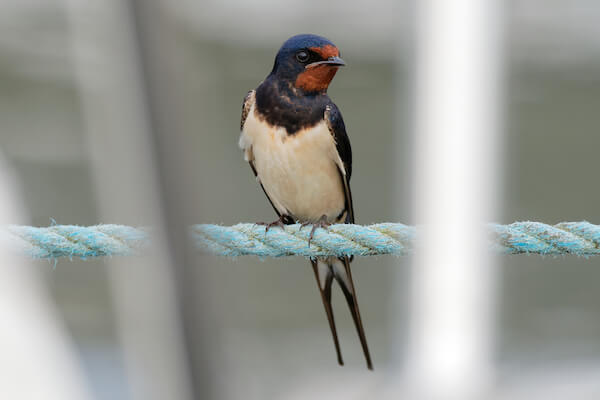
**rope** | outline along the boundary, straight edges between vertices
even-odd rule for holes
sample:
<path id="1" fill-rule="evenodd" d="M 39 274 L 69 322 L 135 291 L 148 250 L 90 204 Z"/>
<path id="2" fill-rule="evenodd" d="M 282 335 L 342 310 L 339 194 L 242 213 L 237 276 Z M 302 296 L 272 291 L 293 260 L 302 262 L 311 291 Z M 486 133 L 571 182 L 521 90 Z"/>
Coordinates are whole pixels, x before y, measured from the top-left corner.
<path id="1" fill-rule="evenodd" d="M 340 224 L 331 226 L 327 229 L 317 229 L 309 247 L 308 242 L 311 226 L 300 229 L 300 225 L 289 225 L 282 229 L 274 226 L 265 234 L 265 227 L 254 224 L 239 224 L 232 226 L 224 226 L 205 224 L 192 226 L 190 231 L 192 240 L 198 249 L 207 253 L 223 256 L 253 255 L 263 257 L 302 256 L 306 257 L 351 255 L 362 256 L 391 254 L 400 256 L 412 253 L 416 232 L 415 227 L 394 223 L 384 223 L 366 226 Z M 84 258 L 107 256 L 126 256 L 139 254 L 149 245 L 150 235 L 147 229 L 118 225 L 99 225 L 87 227 L 67 225 L 58 225 L 42 228 L 12 225 L 0 231 L 0 238 L 22 253 L 34 258 L 80 257 Z M 600 254 L 600 226 L 585 222 L 567 222 L 551 225 L 535 222 L 517 222 L 507 225 L 489 224 L 491 249 L 503 254 L 519 254 L 566 255 L 591 256 Z"/>
<path id="2" fill-rule="evenodd" d="M 55 259 L 59 257 L 78 257 L 84 259 L 91 257 L 112 256 L 126 256 L 138 254 L 149 243 L 149 235 L 145 230 L 126 226 L 106 224 L 87 227 L 68 225 L 56 225 L 44 228 L 9 225 L 5 232 L 0 233 L 3 239 L 8 242 L 11 247 L 33 258 L 44 258 Z"/>

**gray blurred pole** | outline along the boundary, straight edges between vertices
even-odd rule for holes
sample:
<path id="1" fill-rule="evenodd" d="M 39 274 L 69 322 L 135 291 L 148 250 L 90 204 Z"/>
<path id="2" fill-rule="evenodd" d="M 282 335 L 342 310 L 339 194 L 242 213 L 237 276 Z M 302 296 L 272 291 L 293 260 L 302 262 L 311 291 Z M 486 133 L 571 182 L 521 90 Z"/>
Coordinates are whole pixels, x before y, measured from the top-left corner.
<path id="1" fill-rule="evenodd" d="M 74 62 L 78 76 L 94 180 L 102 221 L 152 227 L 154 241 L 150 256 L 107 259 L 121 339 L 124 350 L 131 398 L 140 400 L 157 399 L 193 399 L 188 356 L 186 349 L 175 282 L 173 254 L 167 243 L 166 224 L 152 132 L 153 127 L 147 102 L 140 52 L 134 21 L 127 3 L 116 0 L 93 2 L 82 0 L 67 0 L 71 27 Z"/>
<path id="2" fill-rule="evenodd" d="M 207 120 L 189 130 L 184 122 L 190 111 L 202 105 L 189 103 L 189 93 L 187 85 L 190 79 L 204 78 L 205 70 L 195 70 L 193 78 L 185 67 L 189 48 L 179 46 L 182 39 L 182 28 L 172 14 L 173 7 L 162 0 L 128 0 L 134 23 L 146 93 L 147 105 L 152 125 L 152 136 L 163 194 L 164 210 L 167 217 L 167 230 L 175 261 L 175 269 L 180 297 L 184 331 L 195 396 L 203 399 L 224 398 L 223 388 L 231 384 L 230 377 L 221 365 L 220 318 L 212 311 L 213 293 L 224 289 L 211 287 L 210 268 L 206 268 L 207 257 L 199 257 L 189 238 L 189 225 L 203 219 L 198 210 L 204 200 L 203 193 L 211 188 L 198 186 L 199 173 L 194 168 L 201 144 L 196 138 L 215 133 L 206 128 L 212 125 Z M 203 92 L 203 104 L 217 100 L 208 93 Z"/>
<path id="3" fill-rule="evenodd" d="M 498 184 L 496 158 L 498 128 L 499 6 L 497 0 L 460 0 L 454 1 L 425 0 L 417 2 L 416 112 L 415 119 L 415 210 L 420 237 L 413 270 L 410 337 L 406 370 L 414 398 L 462 400 L 487 397 L 493 377 L 492 350 L 494 279 L 493 258 L 487 251 L 484 224 L 495 218 L 494 191 Z"/>
<path id="4" fill-rule="evenodd" d="M 12 251 L 9 240 L 0 234 L 0 398 L 5 399 L 36 400 L 50 399 L 83 400 L 90 398 L 81 366 L 78 362 L 73 346 L 60 322 L 60 317 L 39 275 L 39 271 L 29 261 Z M 17 194 L 16 185 L 11 171 L 0 153 L 0 227 L 9 224 L 24 224 L 24 217 Z"/>

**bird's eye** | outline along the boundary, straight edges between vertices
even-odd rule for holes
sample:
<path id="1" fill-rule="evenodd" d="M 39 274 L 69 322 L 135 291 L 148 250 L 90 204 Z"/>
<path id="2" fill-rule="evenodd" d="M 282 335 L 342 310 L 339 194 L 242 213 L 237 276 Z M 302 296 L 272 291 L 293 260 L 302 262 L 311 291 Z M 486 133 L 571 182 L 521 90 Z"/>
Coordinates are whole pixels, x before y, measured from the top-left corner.
<path id="1" fill-rule="evenodd" d="M 304 63 L 308 61 L 310 57 L 308 53 L 305 51 L 301 50 L 296 53 L 296 58 L 299 62 Z"/>

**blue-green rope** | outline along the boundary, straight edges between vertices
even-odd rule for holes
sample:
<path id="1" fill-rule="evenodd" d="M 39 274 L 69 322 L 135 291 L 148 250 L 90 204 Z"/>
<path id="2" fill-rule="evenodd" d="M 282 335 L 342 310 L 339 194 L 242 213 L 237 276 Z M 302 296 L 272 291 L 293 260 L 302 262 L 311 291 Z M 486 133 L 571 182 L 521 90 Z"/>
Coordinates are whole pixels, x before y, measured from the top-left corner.
<path id="1" fill-rule="evenodd" d="M 391 254 L 401 256 L 412 253 L 416 232 L 414 227 L 396 223 L 385 223 L 366 226 L 340 224 L 331 226 L 327 229 L 317 229 L 309 247 L 310 226 L 300 229 L 300 225 L 290 225 L 282 229 L 273 226 L 266 234 L 264 226 L 246 223 L 229 226 L 204 224 L 192 226 L 190 230 L 191 240 L 200 251 L 216 255 L 227 256 L 253 255 L 263 257 L 302 256 L 306 257 L 351 255 L 362 256 Z M 12 225 L 0 231 L 0 240 L 8 241 L 13 248 L 33 258 L 43 258 L 74 257 L 85 258 L 105 256 L 126 256 L 140 254 L 152 239 L 148 229 L 117 225 L 99 225 L 87 227 L 67 225 L 57 225 L 41 228 Z M 531 254 L 591 256 L 600 254 L 600 226 L 584 222 L 565 222 L 554 225 L 549 225 L 537 222 L 517 222 L 507 225 L 489 224 L 490 247 L 501 254 Z"/>

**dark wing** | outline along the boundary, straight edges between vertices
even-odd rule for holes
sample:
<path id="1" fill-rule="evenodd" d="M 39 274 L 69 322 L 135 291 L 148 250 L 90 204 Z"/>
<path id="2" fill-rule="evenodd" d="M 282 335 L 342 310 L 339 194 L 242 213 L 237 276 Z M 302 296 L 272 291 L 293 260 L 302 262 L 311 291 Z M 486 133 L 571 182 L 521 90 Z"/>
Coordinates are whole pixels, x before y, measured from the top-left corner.
<path id="1" fill-rule="evenodd" d="M 344 170 L 339 170 L 345 193 L 346 210 L 347 212 L 345 223 L 354 223 L 354 214 L 350 183 L 349 183 L 352 171 L 352 154 L 350 142 L 346 132 L 345 125 L 341 113 L 335 104 L 331 103 L 326 106 L 324 118 L 327 122 L 330 131 L 334 138 L 338 154 L 342 162 Z"/>
<path id="2" fill-rule="evenodd" d="M 334 138 L 336 144 L 336 148 L 343 165 L 344 171 L 339 170 L 345 192 L 346 207 L 347 213 L 345 223 L 354 223 L 354 214 L 351 191 L 349 182 L 352 170 L 352 156 L 350 142 L 348 138 L 342 116 L 339 110 L 335 104 L 331 103 L 326 107 L 325 116 L 330 131 Z M 371 370 L 373 369 L 370 353 L 368 347 L 364 329 L 357 302 L 355 289 L 350 268 L 351 257 L 346 257 L 331 260 L 331 266 L 334 277 L 342 289 L 345 296 L 353 318 L 367 363 L 367 367 Z M 331 326 L 332 331 L 338 352 L 338 360 L 340 363 L 341 357 L 337 345 L 337 339 L 335 330 L 335 326 Z M 332 283 L 325 281 L 330 285 Z"/>
<path id="3" fill-rule="evenodd" d="M 251 108 L 254 103 L 255 99 L 255 90 L 250 90 L 244 98 L 242 109 L 242 112 L 240 126 L 240 131 L 243 130 L 244 125 Z"/>

